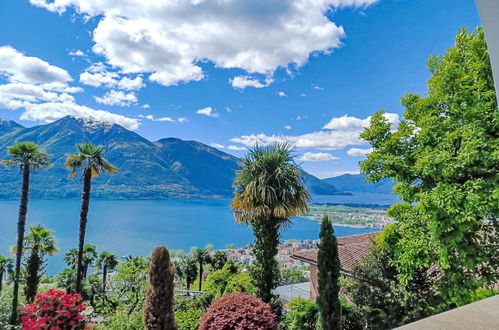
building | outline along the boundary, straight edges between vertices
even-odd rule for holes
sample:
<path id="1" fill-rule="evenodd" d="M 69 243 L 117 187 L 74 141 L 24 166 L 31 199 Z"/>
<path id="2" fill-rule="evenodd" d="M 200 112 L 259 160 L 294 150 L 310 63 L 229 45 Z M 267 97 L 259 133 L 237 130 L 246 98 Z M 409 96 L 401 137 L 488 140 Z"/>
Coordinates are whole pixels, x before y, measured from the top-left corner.
<path id="1" fill-rule="evenodd" d="M 337 238 L 338 244 L 338 250 L 341 267 L 341 274 L 348 277 L 352 276 L 351 272 L 355 266 L 361 263 L 368 254 L 371 243 L 374 238 L 379 235 L 379 232 L 375 233 L 371 233 L 348 236 L 340 237 Z M 296 252 L 292 255 L 293 259 L 309 264 L 310 264 L 310 299 L 315 300 L 318 294 L 317 269 L 317 257 L 318 249 L 312 249 L 310 250 L 303 250 Z"/>

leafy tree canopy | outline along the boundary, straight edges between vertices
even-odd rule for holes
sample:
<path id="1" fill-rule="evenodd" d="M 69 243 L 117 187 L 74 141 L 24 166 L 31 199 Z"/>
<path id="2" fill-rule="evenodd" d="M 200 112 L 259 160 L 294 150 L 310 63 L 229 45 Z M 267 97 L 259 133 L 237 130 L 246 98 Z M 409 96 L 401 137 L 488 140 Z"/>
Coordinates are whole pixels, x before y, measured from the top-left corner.
<path id="1" fill-rule="evenodd" d="M 402 104 L 405 108 L 404 117 L 396 130 L 392 130 L 381 110 L 372 117 L 370 125 L 360 136 L 373 146 L 373 151 L 360 166 L 370 182 L 392 177 L 397 183 L 394 190 L 404 202 L 393 206 L 387 213 L 396 220 L 401 237 L 397 243 L 393 260 L 402 281 L 407 282 L 421 269 L 436 265 L 442 271 L 441 290 L 447 300 L 459 304 L 468 303 L 471 292 L 482 286 L 497 282 L 499 264 L 497 250 L 499 242 L 498 228 L 499 190 L 498 179 L 499 167 L 498 110 L 491 69 L 483 30 L 478 27 L 474 33 L 468 33 L 463 28 L 457 35 L 454 46 L 447 49 L 446 55 L 430 57 L 428 64 L 432 76 L 428 82 L 428 90 L 425 96 L 409 94 L 402 98 Z"/>

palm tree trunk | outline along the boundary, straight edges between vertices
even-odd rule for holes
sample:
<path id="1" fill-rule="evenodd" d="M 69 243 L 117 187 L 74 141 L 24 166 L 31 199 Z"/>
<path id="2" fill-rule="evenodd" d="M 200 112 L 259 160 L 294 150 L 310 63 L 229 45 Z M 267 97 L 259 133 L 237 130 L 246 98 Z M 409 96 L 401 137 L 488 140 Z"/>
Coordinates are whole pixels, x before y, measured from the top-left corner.
<path id="1" fill-rule="evenodd" d="M 200 262 L 199 267 L 200 265 L 199 270 L 199 291 L 202 291 L 202 283 L 203 267 L 203 262 Z"/>
<path id="2" fill-rule="evenodd" d="M 3 268 L 0 268 L 0 293 L 1 295 L 3 284 L 3 275 L 4 271 Z"/>
<path id="3" fill-rule="evenodd" d="M 104 264 L 103 270 L 103 274 L 102 287 L 104 294 L 106 290 L 106 286 L 107 270 L 107 264 Z"/>
<path id="4" fill-rule="evenodd" d="M 23 177 L 21 198 L 20 203 L 18 217 L 18 235 L 17 239 L 16 262 L 14 280 L 12 307 L 11 313 L 10 322 L 13 325 L 17 324 L 18 312 L 17 314 L 18 302 L 19 282 L 20 272 L 24 238 L 29 195 L 30 168 L 28 164 L 23 167 Z"/>
<path id="5" fill-rule="evenodd" d="M 84 179 L 82 197 L 80 214 L 79 235 L 79 244 L 78 255 L 77 270 L 76 289 L 76 293 L 81 293 L 81 285 L 83 274 L 83 251 L 85 238 L 87 219 L 90 198 L 91 180 L 91 171 L 88 167 L 84 172 Z"/>

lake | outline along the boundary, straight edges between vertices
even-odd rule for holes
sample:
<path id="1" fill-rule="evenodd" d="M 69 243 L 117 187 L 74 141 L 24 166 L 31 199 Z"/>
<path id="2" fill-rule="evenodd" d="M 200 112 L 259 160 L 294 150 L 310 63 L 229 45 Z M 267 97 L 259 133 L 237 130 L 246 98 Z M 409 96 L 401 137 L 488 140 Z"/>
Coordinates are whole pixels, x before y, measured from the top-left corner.
<path id="1" fill-rule="evenodd" d="M 137 200 L 127 201 L 91 200 L 87 229 L 86 243 L 95 245 L 99 251 L 107 250 L 120 256 L 131 255 L 149 255 L 156 245 L 165 245 L 171 249 L 182 249 L 187 252 L 192 246 L 203 247 L 207 244 L 213 244 L 215 248 L 224 248 L 229 242 L 241 247 L 253 242 L 252 230 L 247 226 L 236 224 L 229 206 L 230 200 Z M 57 239 L 60 253 L 50 258 L 46 269 L 49 274 L 57 273 L 65 267 L 63 260 L 64 253 L 77 246 L 80 200 L 31 200 L 29 205 L 27 225 L 41 224 L 53 231 Z M 7 255 L 10 247 L 16 243 L 18 201 L 0 201 L 0 254 Z M 317 239 L 319 232 L 319 222 L 300 218 L 295 218 L 292 225 L 282 231 L 282 239 Z M 369 232 L 374 230 L 337 226 L 335 230 L 338 236 L 343 236 Z"/>

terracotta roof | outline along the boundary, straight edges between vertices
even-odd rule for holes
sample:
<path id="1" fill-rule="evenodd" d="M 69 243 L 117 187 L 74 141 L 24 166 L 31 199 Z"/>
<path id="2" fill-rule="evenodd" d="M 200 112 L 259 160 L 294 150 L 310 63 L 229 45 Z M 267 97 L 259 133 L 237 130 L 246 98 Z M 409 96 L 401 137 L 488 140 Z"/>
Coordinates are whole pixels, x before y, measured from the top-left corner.
<path id="1" fill-rule="evenodd" d="M 375 233 L 371 233 L 340 237 L 337 238 L 338 244 L 338 251 L 342 271 L 351 272 L 354 266 L 358 265 L 368 254 L 370 244 L 373 238 L 379 235 L 379 231 Z M 312 264 L 317 264 L 317 255 L 318 249 L 312 249 L 310 250 L 304 250 L 296 252 L 292 255 L 293 258 Z"/>

